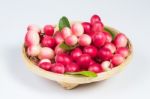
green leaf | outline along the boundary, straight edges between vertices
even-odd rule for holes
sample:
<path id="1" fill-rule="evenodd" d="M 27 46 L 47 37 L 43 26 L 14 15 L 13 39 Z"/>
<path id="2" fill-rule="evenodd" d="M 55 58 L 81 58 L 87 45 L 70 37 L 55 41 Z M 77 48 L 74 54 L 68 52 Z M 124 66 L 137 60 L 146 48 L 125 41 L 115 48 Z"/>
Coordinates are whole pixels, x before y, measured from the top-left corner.
<path id="1" fill-rule="evenodd" d="M 65 74 L 76 75 L 80 75 L 88 77 L 97 77 L 97 74 L 95 72 L 87 71 L 83 71 L 79 72 L 68 72 Z"/>
<path id="2" fill-rule="evenodd" d="M 58 46 L 67 51 L 68 51 L 72 50 L 77 47 L 77 45 L 73 46 L 70 46 L 66 44 L 63 42 L 63 43 L 59 45 L 61 46 Z"/>
<path id="3" fill-rule="evenodd" d="M 104 30 L 111 34 L 111 35 L 114 40 L 115 36 L 115 33 L 112 33 L 114 32 L 109 29 L 110 28 L 104 27 Z"/>
<path id="4" fill-rule="evenodd" d="M 68 19 L 66 18 L 68 17 L 63 16 L 59 21 L 59 31 L 60 31 L 65 27 L 69 27 L 70 29 L 70 24 Z"/>

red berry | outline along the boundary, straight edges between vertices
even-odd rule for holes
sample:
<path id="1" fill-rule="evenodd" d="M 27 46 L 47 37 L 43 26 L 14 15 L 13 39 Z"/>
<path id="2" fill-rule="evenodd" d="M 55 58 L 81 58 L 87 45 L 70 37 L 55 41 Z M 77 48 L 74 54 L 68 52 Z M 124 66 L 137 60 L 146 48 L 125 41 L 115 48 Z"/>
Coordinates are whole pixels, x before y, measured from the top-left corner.
<path id="1" fill-rule="evenodd" d="M 112 60 L 111 61 L 114 66 L 120 65 L 122 62 L 123 64 L 124 58 L 123 56 L 119 54 L 115 54 L 112 58 Z"/>
<path id="2" fill-rule="evenodd" d="M 88 46 L 83 49 L 83 52 L 86 54 L 88 54 L 92 57 L 96 57 L 97 53 L 97 48 L 91 45 L 92 46 Z"/>
<path id="3" fill-rule="evenodd" d="M 129 49 L 125 47 L 121 47 L 117 49 L 116 53 L 119 54 L 121 54 L 125 59 L 127 57 L 129 53 Z"/>
<path id="4" fill-rule="evenodd" d="M 124 34 L 120 33 L 118 34 L 117 35 L 114 40 L 114 43 L 117 48 L 122 47 L 126 47 L 127 45 L 128 40 L 126 36 Z"/>
<path id="5" fill-rule="evenodd" d="M 95 61 L 91 59 L 90 63 L 88 64 L 91 65 L 97 63 Z"/>
<path id="6" fill-rule="evenodd" d="M 90 65 L 88 69 L 90 71 L 97 73 L 103 72 L 103 70 L 101 66 L 99 65 L 101 64 L 95 64 L 97 63 Z"/>
<path id="7" fill-rule="evenodd" d="M 106 38 L 106 42 L 111 42 L 112 40 L 112 38 L 111 34 L 107 32 L 102 32 L 105 34 Z"/>
<path id="8" fill-rule="evenodd" d="M 79 60 L 78 59 L 82 54 L 82 52 L 80 48 L 75 48 L 71 53 L 71 58 L 75 61 Z"/>
<path id="9" fill-rule="evenodd" d="M 59 63 L 56 63 L 52 65 L 51 70 L 53 72 L 61 74 L 64 74 L 65 70 L 65 68 L 63 64 Z"/>
<path id="10" fill-rule="evenodd" d="M 65 71 L 68 72 L 76 72 L 80 70 L 79 64 L 78 66 L 76 63 L 69 63 L 71 64 L 67 64 L 65 67 Z"/>
<path id="11" fill-rule="evenodd" d="M 71 35 L 67 37 L 66 36 L 65 42 L 67 45 L 72 46 L 76 44 L 77 44 L 78 40 L 78 39 L 75 35 Z"/>
<path id="12" fill-rule="evenodd" d="M 84 33 L 89 34 L 90 34 L 91 30 L 91 24 L 88 22 L 83 22 L 82 25 L 84 29 Z"/>
<path id="13" fill-rule="evenodd" d="M 52 36 L 54 32 L 54 27 L 51 25 L 45 25 L 44 28 L 44 33 L 49 36 Z"/>
<path id="14" fill-rule="evenodd" d="M 40 68 L 41 68 L 45 70 L 50 71 L 50 70 L 52 66 L 50 62 L 43 62 L 39 64 L 38 64 Z"/>
<path id="15" fill-rule="evenodd" d="M 92 39 L 93 43 L 96 47 L 100 47 L 103 46 L 106 40 L 106 37 L 103 32 L 100 32 L 98 33 L 94 35 L 93 35 Z"/>
<path id="16" fill-rule="evenodd" d="M 41 43 L 42 47 L 48 47 L 53 48 L 56 44 L 56 43 L 55 39 L 49 36 L 45 35 L 43 38 Z"/>
<path id="17" fill-rule="evenodd" d="M 94 33 L 101 32 L 104 30 L 104 26 L 101 22 L 97 22 L 92 25 L 92 30 L 90 31 L 96 32 Z"/>
<path id="18" fill-rule="evenodd" d="M 96 22 L 101 22 L 101 20 L 99 16 L 97 15 L 93 15 L 90 20 L 91 24 L 94 24 Z"/>
<path id="19" fill-rule="evenodd" d="M 78 59 L 77 64 L 83 69 L 88 69 L 89 65 L 91 61 L 91 59 L 90 55 L 86 54 L 82 54 Z"/>
<path id="20" fill-rule="evenodd" d="M 55 59 L 56 63 L 60 63 L 64 65 L 66 65 L 72 62 L 70 57 L 66 54 L 62 53 L 63 54 L 59 54 L 55 56 Z"/>
<path id="21" fill-rule="evenodd" d="M 55 31 L 55 36 L 54 37 L 57 44 L 59 44 L 63 42 L 64 42 L 64 38 L 62 36 L 61 32 L 57 31 L 56 33 Z"/>
<path id="22" fill-rule="evenodd" d="M 100 48 L 102 49 L 99 49 L 98 53 L 98 57 L 102 60 L 110 60 L 111 59 L 113 55 L 110 50 L 105 48 Z"/>
<path id="23" fill-rule="evenodd" d="M 108 43 L 104 43 L 106 44 L 102 47 L 108 49 L 113 53 L 116 51 L 116 48 L 114 44 L 109 42 L 106 42 Z"/>

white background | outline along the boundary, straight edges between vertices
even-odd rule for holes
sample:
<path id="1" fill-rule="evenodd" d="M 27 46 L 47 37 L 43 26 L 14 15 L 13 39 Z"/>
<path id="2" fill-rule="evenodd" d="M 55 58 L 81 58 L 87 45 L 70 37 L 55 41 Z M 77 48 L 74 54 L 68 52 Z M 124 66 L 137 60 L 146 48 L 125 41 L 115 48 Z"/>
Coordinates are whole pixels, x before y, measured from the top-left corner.
<path id="1" fill-rule="evenodd" d="M 0 0 L 0 99 L 30 99 L 28 98 L 37 99 L 93 99 L 142 99 L 146 99 L 150 98 L 150 43 L 150 1 L 148 0 L 23 0 Z M 134 56 L 131 62 L 124 71 L 115 76 L 109 80 L 98 83 L 90 84 L 82 86 L 72 90 L 65 90 L 58 85 L 54 82 L 39 77 L 28 70 L 22 60 L 21 53 L 21 48 L 26 31 L 27 25 L 31 23 L 36 24 L 42 26 L 46 24 L 54 24 L 58 23 L 59 18 L 64 15 L 73 20 L 79 20 L 88 21 L 93 14 L 99 14 L 105 24 L 112 26 L 118 29 L 127 35 L 131 40 L 134 46 Z"/>

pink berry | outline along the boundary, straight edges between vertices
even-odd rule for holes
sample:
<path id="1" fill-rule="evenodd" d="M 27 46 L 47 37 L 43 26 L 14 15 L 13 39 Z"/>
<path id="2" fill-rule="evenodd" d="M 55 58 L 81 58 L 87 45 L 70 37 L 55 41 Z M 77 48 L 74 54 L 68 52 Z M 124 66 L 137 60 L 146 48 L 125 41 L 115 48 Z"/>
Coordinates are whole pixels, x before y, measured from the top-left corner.
<path id="1" fill-rule="evenodd" d="M 75 48 L 75 49 L 71 51 L 71 57 L 74 61 L 78 61 L 78 59 L 82 54 L 82 52 L 80 48 Z"/>
<path id="2" fill-rule="evenodd" d="M 39 45 L 40 39 L 39 34 L 36 32 L 31 30 L 27 32 L 25 38 L 25 45 L 29 47 L 30 46 L 35 45 Z"/>
<path id="3" fill-rule="evenodd" d="M 122 62 L 123 64 L 124 58 L 123 56 L 119 54 L 115 54 L 112 58 L 112 60 L 111 61 L 114 66 L 120 65 Z"/>
<path id="4" fill-rule="evenodd" d="M 40 29 L 37 25 L 31 24 L 27 27 L 28 32 L 29 31 L 31 30 L 34 31 L 38 33 L 40 33 L 41 30 Z"/>
<path id="5" fill-rule="evenodd" d="M 71 35 L 72 35 L 72 30 L 71 32 L 70 28 L 66 27 L 64 27 L 61 32 L 62 32 L 62 36 L 64 39 Z"/>
<path id="6" fill-rule="evenodd" d="M 82 25 L 84 29 L 84 33 L 89 34 L 91 33 L 91 24 L 88 22 L 83 22 Z"/>
<path id="7" fill-rule="evenodd" d="M 116 51 L 116 48 L 114 44 L 109 42 L 106 42 L 108 43 L 104 43 L 106 44 L 102 47 L 108 49 L 113 53 Z"/>
<path id="8" fill-rule="evenodd" d="M 96 47 L 95 47 L 91 45 L 92 46 L 88 46 L 83 49 L 83 52 L 86 54 L 88 54 L 92 57 L 96 57 L 97 56 L 97 52 L 98 52 Z"/>
<path id="9" fill-rule="evenodd" d="M 77 63 L 82 69 L 88 69 L 89 65 L 91 61 L 91 59 L 90 55 L 86 54 L 83 54 L 78 58 Z"/>
<path id="10" fill-rule="evenodd" d="M 105 34 L 106 38 L 106 42 L 111 42 L 112 40 L 112 35 L 111 37 L 110 33 L 106 32 L 102 32 Z"/>
<path id="11" fill-rule="evenodd" d="M 60 44 L 58 44 L 55 48 L 55 54 L 58 55 L 56 54 L 61 54 L 65 52 L 65 50 L 60 47 Z"/>
<path id="12" fill-rule="evenodd" d="M 60 44 L 60 43 L 64 42 L 64 38 L 62 37 L 62 33 L 58 31 L 55 33 L 55 38 L 54 36 L 56 43 L 56 44 Z"/>
<path id="13" fill-rule="evenodd" d="M 44 28 L 44 33 L 49 36 L 52 36 L 54 32 L 54 27 L 51 25 L 45 25 Z"/>
<path id="14" fill-rule="evenodd" d="M 125 47 L 121 47 L 117 49 L 116 53 L 119 54 L 121 54 L 125 59 L 127 57 L 129 53 L 129 49 Z"/>
<path id="15" fill-rule="evenodd" d="M 91 44 L 92 41 L 90 36 L 86 34 L 82 34 L 79 38 L 79 42 L 78 40 L 79 44 L 79 45 L 83 46 L 87 46 Z"/>
<path id="16" fill-rule="evenodd" d="M 101 22 L 97 22 L 93 24 L 92 27 L 92 31 L 96 33 L 98 32 L 102 32 L 104 30 L 104 26 Z"/>
<path id="17" fill-rule="evenodd" d="M 127 45 L 128 40 L 126 36 L 124 34 L 120 33 L 118 34 L 117 35 L 114 40 L 114 43 L 117 48 L 122 47 L 126 47 Z"/>
<path id="18" fill-rule="evenodd" d="M 65 66 L 65 71 L 68 72 L 77 72 L 81 69 L 80 68 L 76 63 L 70 63 Z"/>
<path id="19" fill-rule="evenodd" d="M 93 43 L 96 47 L 100 47 L 104 45 L 106 40 L 106 37 L 103 32 L 100 32 L 98 33 L 94 35 L 93 35 L 92 39 Z"/>
<path id="20" fill-rule="evenodd" d="M 99 16 L 97 15 L 93 15 L 90 20 L 91 24 L 93 24 L 97 22 L 101 22 L 101 20 Z"/>
<path id="21" fill-rule="evenodd" d="M 39 65 L 45 62 L 51 63 L 52 62 L 48 59 L 43 59 L 39 61 L 38 65 Z"/>
<path id="22" fill-rule="evenodd" d="M 78 40 L 78 39 L 75 35 L 71 35 L 69 36 L 65 39 L 65 43 L 70 46 L 72 46 L 76 44 L 77 44 Z"/>
<path id="23" fill-rule="evenodd" d="M 74 23 L 71 28 L 73 34 L 77 36 L 81 36 L 84 32 L 84 29 L 81 23 Z"/>
<path id="24" fill-rule="evenodd" d="M 111 62 L 109 61 L 103 61 L 101 64 L 102 69 L 105 71 L 111 70 Z"/>
<path id="25" fill-rule="evenodd" d="M 45 70 L 50 71 L 51 67 L 52 67 L 51 63 L 47 62 L 43 62 L 37 65 L 39 66 L 39 67 Z"/>
<path id="26" fill-rule="evenodd" d="M 113 55 L 110 50 L 105 48 L 100 48 L 102 49 L 99 49 L 98 53 L 98 57 L 102 60 L 110 60 L 111 59 Z"/>
<path id="27" fill-rule="evenodd" d="M 90 63 L 88 64 L 91 65 L 97 63 L 95 61 L 91 59 Z"/>
<path id="28" fill-rule="evenodd" d="M 63 54 L 59 54 L 55 56 L 55 59 L 56 63 L 60 63 L 64 65 L 66 65 L 72 62 L 71 57 L 70 59 L 69 55 L 62 53 Z"/>
<path id="29" fill-rule="evenodd" d="M 55 73 L 64 74 L 65 70 L 65 68 L 63 64 L 59 63 L 56 63 L 52 65 L 51 70 L 51 71 Z"/>
<path id="30" fill-rule="evenodd" d="M 97 73 L 103 72 L 103 70 L 101 66 L 99 64 L 95 63 L 95 64 L 90 65 L 88 69 L 90 71 Z"/>
<path id="31" fill-rule="evenodd" d="M 42 48 L 41 49 L 39 55 L 38 54 L 39 59 L 53 59 L 55 54 L 54 53 L 53 49 L 52 49 L 48 47 L 44 47 Z"/>
<path id="32" fill-rule="evenodd" d="M 32 45 L 34 46 L 29 46 L 27 50 L 27 54 L 30 56 L 38 56 L 38 55 L 40 52 L 40 46 L 38 45 Z"/>
<path id="33" fill-rule="evenodd" d="M 49 36 L 45 35 L 43 38 L 41 43 L 42 47 L 48 47 L 53 48 L 56 44 L 56 42 L 54 38 Z"/>

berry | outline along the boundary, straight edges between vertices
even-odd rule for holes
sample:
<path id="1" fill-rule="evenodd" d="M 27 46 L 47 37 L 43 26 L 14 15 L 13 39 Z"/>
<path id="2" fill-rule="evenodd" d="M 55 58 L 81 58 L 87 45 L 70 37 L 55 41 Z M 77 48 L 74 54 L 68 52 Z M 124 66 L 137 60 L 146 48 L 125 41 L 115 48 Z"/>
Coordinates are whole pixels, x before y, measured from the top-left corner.
<path id="1" fill-rule="evenodd" d="M 33 24 L 31 24 L 27 27 L 27 31 L 31 31 L 30 30 L 34 31 L 38 33 L 40 33 L 40 31 L 41 31 L 39 27 Z"/>
<path id="2" fill-rule="evenodd" d="M 79 39 L 78 43 L 79 41 L 79 45 L 83 46 L 87 46 L 91 44 L 91 40 L 92 41 L 90 36 L 86 34 L 82 34 L 79 38 Z"/>
<path id="3" fill-rule="evenodd" d="M 89 34 L 91 33 L 91 24 L 88 22 L 83 22 L 82 25 L 84 29 L 84 33 Z"/>
<path id="4" fill-rule="evenodd" d="M 104 26 L 101 22 L 97 22 L 93 24 L 92 27 L 92 31 L 96 33 L 98 32 L 102 32 L 104 30 Z"/>
<path id="5" fill-rule="evenodd" d="M 113 43 L 107 42 L 108 43 L 104 43 L 106 44 L 102 47 L 108 49 L 113 53 L 115 53 L 116 49 L 115 45 Z"/>
<path id="6" fill-rule="evenodd" d="M 103 71 L 102 67 L 98 64 L 95 63 L 95 64 L 90 65 L 88 69 L 90 71 L 97 73 L 103 72 Z"/>
<path id="7" fill-rule="evenodd" d="M 74 23 L 71 28 L 73 34 L 77 36 L 81 36 L 84 32 L 84 29 L 81 23 Z"/>
<path id="8" fill-rule="evenodd" d="M 112 60 L 111 61 L 114 66 L 120 65 L 122 62 L 123 64 L 124 58 L 123 56 L 119 54 L 115 54 L 112 58 Z"/>
<path id="9" fill-rule="evenodd" d="M 92 57 L 96 57 L 98 50 L 97 52 L 97 48 L 91 45 L 91 46 L 84 47 L 83 52 L 86 54 L 88 54 Z"/>
<path id="10" fill-rule="evenodd" d="M 66 54 L 62 53 L 63 54 L 59 54 L 55 56 L 55 59 L 56 63 L 62 63 L 60 64 L 66 65 L 72 62 L 71 58 Z"/>
<path id="11" fill-rule="evenodd" d="M 90 20 L 91 24 L 93 24 L 97 22 L 101 22 L 101 20 L 99 16 L 97 15 L 93 15 Z"/>
<path id="12" fill-rule="evenodd" d="M 93 35 L 92 39 L 93 43 L 96 47 L 100 47 L 104 45 L 106 40 L 106 37 L 103 32 L 100 32 L 98 33 L 94 35 Z"/>
<path id="13" fill-rule="evenodd" d="M 54 27 L 51 25 L 45 25 L 44 28 L 44 33 L 49 36 L 52 36 L 54 32 Z"/>
<path id="14" fill-rule="evenodd" d="M 59 63 L 56 63 L 52 65 L 51 70 L 51 71 L 55 73 L 64 74 L 65 70 L 65 68 L 63 64 Z"/>
<path id="15" fill-rule="evenodd" d="M 105 34 L 106 38 L 106 42 L 111 42 L 112 40 L 112 35 L 111 37 L 110 33 L 106 32 L 102 32 Z"/>
<path id="16" fill-rule="evenodd" d="M 59 46 L 61 45 L 57 45 L 55 48 L 55 52 L 56 56 L 58 54 L 60 54 L 65 52 L 66 51 Z"/>
<path id="17" fill-rule="evenodd" d="M 110 50 L 105 48 L 100 48 L 102 49 L 99 49 L 98 53 L 98 57 L 102 60 L 110 60 L 111 59 L 113 55 Z"/>
<path id="18" fill-rule="evenodd" d="M 40 46 L 38 45 L 32 45 L 34 46 L 29 46 L 27 50 L 27 54 L 30 56 L 38 56 L 38 55 L 40 52 Z"/>
<path id="19" fill-rule="evenodd" d="M 81 69 L 80 68 L 76 63 L 70 63 L 65 66 L 65 71 L 68 72 L 77 72 Z"/>
<path id="20" fill-rule="evenodd" d="M 62 32 L 62 36 L 64 39 L 67 38 L 67 37 L 72 35 L 72 30 L 71 32 L 70 28 L 66 27 L 64 27 L 61 32 Z"/>
<path id="21" fill-rule="evenodd" d="M 75 49 L 71 51 L 71 58 L 75 61 L 79 60 L 78 59 L 82 54 L 82 52 L 80 48 L 75 48 Z"/>
<path id="22" fill-rule="evenodd" d="M 39 55 L 38 54 L 39 59 L 53 59 L 55 54 L 54 53 L 53 49 L 52 49 L 48 47 L 44 47 L 42 48 L 41 49 Z"/>
<path id="23" fill-rule="evenodd" d="M 55 34 L 54 39 L 55 37 L 56 44 L 60 44 L 60 43 L 64 42 L 64 38 L 62 36 L 61 32 L 57 31 Z"/>
<path id="24" fill-rule="evenodd" d="M 106 71 L 111 70 L 111 62 L 109 61 L 103 61 L 101 64 L 103 70 Z"/>
<path id="25" fill-rule="evenodd" d="M 127 45 L 128 40 L 126 36 L 124 34 L 120 33 L 118 34 L 117 35 L 114 40 L 114 43 L 117 48 L 122 47 L 126 47 Z"/>
<path id="26" fill-rule="evenodd" d="M 129 53 L 129 49 L 125 47 L 121 47 L 117 49 L 116 53 L 119 54 L 121 54 L 125 59 L 127 57 Z"/>
<path id="27" fill-rule="evenodd" d="M 56 43 L 55 39 L 49 36 L 45 35 L 43 38 L 41 43 L 42 47 L 48 47 L 53 48 L 56 44 Z"/>
<path id="28" fill-rule="evenodd" d="M 65 43 L 70 46 L 72 46 L 76 44 L 77 44 L 78 40 L 78 39 L 75 35 L 71 35 L 69 36 L 65 39 Z"/>
<path id="29" fill-rule="evenodd" d="M 51 63 L 47 62 L 43 62 L 37 65 L 39 66 L 39 67 L 45 70 L 50 71 L 51 67 L 52 67 Z"/>

